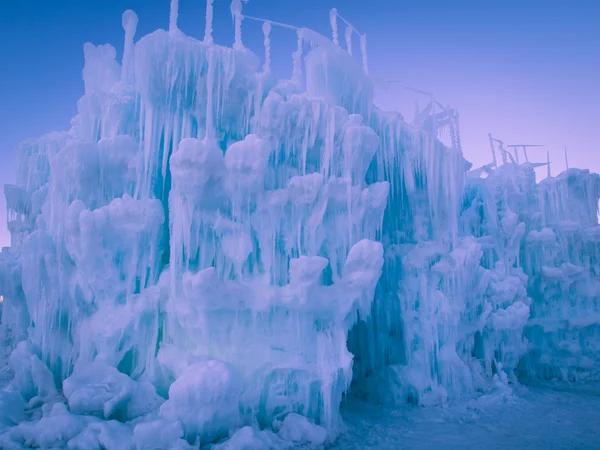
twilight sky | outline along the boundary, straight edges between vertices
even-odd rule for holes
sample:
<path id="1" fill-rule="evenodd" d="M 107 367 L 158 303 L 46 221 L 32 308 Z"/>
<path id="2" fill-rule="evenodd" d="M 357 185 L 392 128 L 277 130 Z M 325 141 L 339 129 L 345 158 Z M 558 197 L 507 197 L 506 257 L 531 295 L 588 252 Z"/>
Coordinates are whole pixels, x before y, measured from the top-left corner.
<path id="1" fill-rule="evenodd" d="M 330 37 L 328 10 L 334 7 L 360 31 L 368 34 L 369 71 L 380 80 L 400 80 L 406 85 L 432 92 L 441 103 L 456 106 L 460 110 L 461 132 L 465 156 L 477 166 L 490 161 L 488 131 L 508 143 L 545 143 L 552 154 L 554 174 L 564 169 L 563 146 L 569 147 L 569 165 L 600 171 L 600 146 L 596 132 L 600 127 L 600 0 L 511 0 L 495 1 L 473 0 L 302 0 L 251 0 L 244 8 L 246 14 L 311 28 Z M 121 54 L 123 39 L 121 13 L 132 8 L 139 16 L 137 39 L 156 28 L 168 28 L 169 0 L 0 0 L 0 185 L 14 182 L 16 143 L 55 130 L 66 130 L 76 112 L 76 101 L 82 94 L 83 44 L 88 41 L 96 44 L 111 43 Z M 291 54 L 295 49 L 295 34 L 274 27 L 272 57 L 274 73 L 287 78 L 291 73 Z M 205 0 L 180 0 L 179 27 L 187 34 L 200 38 L 204 30 Z M 232 45 L 233 33 L 228 0 L 215 0 L 214 36 L 217 44 Z M 411 120 L 415 97 L 395 86 L 383 94 L 385 108 L 397 107 Z M 259 24 L 246 21 L 243 29 L 245 45 L 262 56 L 262 35 Z M 9 240 L 4 221 L 4 197 L 0 194 L 0 246 L 8 244 Z M 529 157 L 543 160 L 546 154 L 532 150 Z M 353 47 L 358 54 L 358 41 Z M 341 42 L 344 27 L 340 26 Z"/>

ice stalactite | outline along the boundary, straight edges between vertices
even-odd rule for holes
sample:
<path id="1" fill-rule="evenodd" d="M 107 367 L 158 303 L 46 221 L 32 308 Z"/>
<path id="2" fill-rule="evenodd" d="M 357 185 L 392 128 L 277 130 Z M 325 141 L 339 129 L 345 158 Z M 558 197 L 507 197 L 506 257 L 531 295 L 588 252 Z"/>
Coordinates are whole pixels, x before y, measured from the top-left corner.
<path id="1" fill-rule="evenodd" d="M 345 30 L 345 38 L 346 46 L 348 54 L 352 55 L 352 37 L 353 29 L 348 25 Z"/>
<path id="2" fill-rule="evenodd" d="M 366 75 L 367 73 L 368 75 L 368 69 L 367 42 L 367 38 L 366 34 L 361 34 L 360 37 L 360 44 L 362 57 L 363 69 Z"/>
<path id="3" fill-rule="evenodd" d="M 333 42 L 335 45 L 339 45 L 338 29 L 337 20 L 337 9 L 333 8 L 334 9 L 331 9 L 329 14 L 331 29 L 332 27 L 332 38 Z"/>

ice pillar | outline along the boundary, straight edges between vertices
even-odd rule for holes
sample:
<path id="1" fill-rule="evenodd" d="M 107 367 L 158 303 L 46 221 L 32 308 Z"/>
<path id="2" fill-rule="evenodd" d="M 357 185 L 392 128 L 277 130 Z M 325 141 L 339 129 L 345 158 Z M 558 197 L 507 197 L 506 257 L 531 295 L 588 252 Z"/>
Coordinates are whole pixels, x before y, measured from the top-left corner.
<path id="1" fill-rule="evenodd" d="M 349 26 L 347 26 L 345 32 L 345 38 L 347 49 L 348 54 L 352 55 L 352 28 Z"/>
<path id="2" fill-rule="evenodd" d="M 367 49 L 367 40 L 366 42 L 367 37 L 365 33 L 360 36 L 360 44 L 361 48 L 362 58 L 363 67 L 365 74 L 368 74 L 368 70 Z"/>
<path id="3" fill-rule="evenodd" d="M 134 64 L 134 38 L 136 31 L 138 22 L 138 18 L 134 11 L 128 10 L 123 13 L 122 20 L 122 25 L 125 32 L 124 53 L 123 51 L 122 69 L 121 80 L 127 82 L 132 81 L 134 72 L 133 62 Z"/>
<path id="4" fill-rule="evenodd" d="M 169 31 L 173 31 L 173 30 L 177 29 L 178 7 L 178 0 L 171 0 L 170 9 L 169 27 Z"/>
<path id="5" fill-rule="evenodd" d="M 332 36 L 333 42 L 335 45 L 339 45 L 338 35 L 337 18 L 337 9 L 334 8 L 330 10 L 330 22 L 332 29 Z"/>
<path id="6" fill-rule="evenodd" d="M 213 29 L 212 25 L 213 21 L 213 4 L 214 0 L 206 0 L 206 21 L 205 28 L 204 43 L 213 43 L 212 31 Z"/>
<path id="7" fill-rule="evenodd" d="M 295 53 L 294 51 L 293 58 L 293 69 L 292 80 L 297 83 L 300 83 L 302 70 L 301 68 L 303 45 L 303 39 L 302 35 L 301 30 L 297 30 L 297 39 L 298 37 L 297 45 L 297 49 Z"/>
<path id="8" fill-rule="evenodd" d="M 272 27 L 270 21 L 265 21 L 262 26 L 262 29 L 264 37 L 265 57 L 265 61 L 263 69 L 264 73 L 270 72 L 271 55 L 270 38 L 271 29 Z"/>
<path id="9" fill-rule="evenodd" d="M 232 0 L 230 7 L 230 9 L 234 22 L 235 33 L 234 38 L 234 42 L 233 49 L 239 50 L 243 49 L 242 38 L 241 26 L 243 18 L 242 11 L 242 0 Z"/>

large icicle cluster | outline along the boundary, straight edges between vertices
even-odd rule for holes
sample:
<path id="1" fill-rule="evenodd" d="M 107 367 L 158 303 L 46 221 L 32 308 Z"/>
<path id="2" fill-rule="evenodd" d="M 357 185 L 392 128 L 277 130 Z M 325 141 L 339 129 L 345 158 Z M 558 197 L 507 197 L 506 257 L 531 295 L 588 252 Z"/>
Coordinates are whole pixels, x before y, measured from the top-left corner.
<path id="1" fill-rule="evenodd" d="M 312 30 L 299 29 L 293 80 L 276 82 L 265 63 L 241 44 L 241 1 L 235 2 L 236 48 L 215 46 L 209 25 L 202 43 L 177 30 L 177 1 L 172 2 L 170 31 L 159 30 L 133 43 L 138 19 L 132 11 L 124 13 L 125 53 L 119 65 L 114 47 L 85 44 L 84 92 L 70 131 L 43 136 L 20 145 L 16 185 L 5 186 L 12 246 L 0 254 L 1 335 L 7 381 L 0 395 L 0 448 L 186 448 L 222 441 L 218 448 L 274 448 L 333 440 L 341 428 L 339 405 L 348 388 L 375 401 L 429 405 L 470 396 L 521 375 L 597 379 L 600 347 L 600 233 L 597 222 L 599 176 L 573 169 L 537 185 L 531 165 L 504 165 L 484 179 L 469 176 L 469 166 L 458 149 L 449 149 L 428 132 L 410 127 L 399 114 L 380 111 L 373 104 L 373 86 L 358 60 Z M 263 28 L 268 59 L 270 22 Z M 302 61 L 304 42 L 313 47 Z"/>

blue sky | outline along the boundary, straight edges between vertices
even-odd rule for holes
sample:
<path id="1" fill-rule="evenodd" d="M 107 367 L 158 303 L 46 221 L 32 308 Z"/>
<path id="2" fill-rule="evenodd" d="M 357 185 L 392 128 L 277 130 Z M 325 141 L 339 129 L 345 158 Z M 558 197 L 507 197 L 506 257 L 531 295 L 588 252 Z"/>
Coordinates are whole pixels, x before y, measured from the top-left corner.
<path id="1" fill-rule="evenodd" d="M 362 32 L 367 33 L 370 71 L 382 80 L 401 80 L 404 84 L 434 93 L 441 102 L 459 107 L 460 114 L 464 155 L 478 166 L 489 161 L 488 131 L 508 142 L 523 141 L 546 144 L 551 152 L 555 172 L 564 168 L 563 146 L 568 146 L 570 165 L 600 171 L 600 142 L 596 132 L 600 126 L 600 0 L 557 1 L 553 0 L 456 1 L 350 0 L 250 0 L 244 10 L 247 14 L 314 29 L 326 35 L 330 33 L 328 11 L 334 6 Z M 55 130 L 66 130 L 76 111 L 76 101 L 82 94 L 83 44 L 88 41 L 97 44 L 109 42 L 121 53 L 123 37 L 120 14 L 127 9 L 135 10 L 140 20 L 137 37 L 168 25 L 169 0 L 0 0 L 0 184 L 14 182 L 16 144 L 25 139 Z M 185 33 L 198 37 L 203 35 L 205 2 L 201 0 L 180 0 L 179 26 Z M 273 33 L 273 68 L 282 77 L 291 74 L 291 54 L 295 47 L 295 36 L 276 29 Z M 229 0 L 215 0 L 215 39 L 218 44 L 231 45 L 233 30 L 228 9 Z M 259 25 L 248 22 L 244 24 L 244 43 L 262 55 L 262 37 Z M 386 92 L 386 106 L 404 107 L 415 100 L 398 87 Z M 0 224 L 0 246 L 9 243 L 3 218 Z M 0 211 L 6 211 L 2 197 Z"/>

